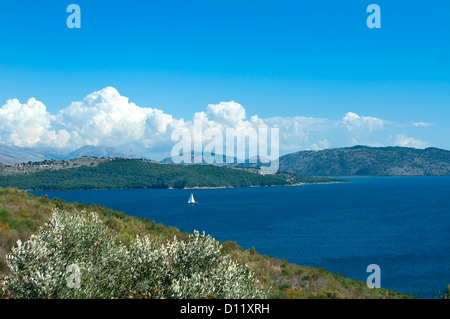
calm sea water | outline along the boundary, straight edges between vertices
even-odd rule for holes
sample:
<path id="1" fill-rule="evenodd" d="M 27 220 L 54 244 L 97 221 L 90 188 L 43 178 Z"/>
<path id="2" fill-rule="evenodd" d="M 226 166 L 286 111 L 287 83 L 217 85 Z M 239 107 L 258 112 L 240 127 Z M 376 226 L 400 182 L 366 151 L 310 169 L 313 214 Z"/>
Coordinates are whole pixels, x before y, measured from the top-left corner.
<path id="1" fill-rule="evenodd" d="M 450 177 L 379 177 L 375 178 L 346 178 L 352 183 L 309 185 L 290 187 L 218 189 L 192 190 L 161 190 L 157 189 L 135 190 L 69 191 L 58 191 L 32 192 L 38 195 L 48 194 L 50 198 L 57 197 L 71 202 L 95 203 L 124 212 L 129 215 L 148 218 L 157 222 L 178 227 L 181 231 L 191 232 L 195 230 L 204 231 L 220 241 L 233 240 L 245 248 L 254 247 L 259 253 L 284 259 L 297 264 L 319 267 L 365 282 L 368 276 L 366 269 L 369 264 L 378 264 L 381 269 L 381 287 L 391 289 L 423 298 L 435 298 L 439 291 L 443 291 L 450 282 Z M 191 192 L 200 204 L 190 207 L 187 202 Z"/>

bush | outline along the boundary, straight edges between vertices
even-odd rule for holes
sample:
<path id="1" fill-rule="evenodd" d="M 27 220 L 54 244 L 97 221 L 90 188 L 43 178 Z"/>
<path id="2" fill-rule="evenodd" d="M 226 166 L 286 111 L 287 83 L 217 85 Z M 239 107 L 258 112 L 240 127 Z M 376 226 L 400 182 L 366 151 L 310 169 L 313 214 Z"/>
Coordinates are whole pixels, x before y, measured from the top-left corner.
<path id="1" fill-rule="evenodd" d="M 439 299 L 448 299 L 446 300 L 450 299 L 450 284 L 448 284 L 446 290 L 445 289 L 444 293 L 439 293 Z"/>
<path id="2" fill-rule="evenodd" d="M 264 294 L 250 270 L 234 261 L 228 255 L 222 256 L 222 246 L 212 238 L 195 232 L 187 241 L 180 241 L 175 237 L 172 242 L 162 243 L 148 237 L 137 237 L 128 247 L 117 239 L 115 234 L 111 235 L 96 213 L 71 214 L 57 209 L 53 213 L 49 223 L 24 243 L 18 241 L 6 261 L 11 275 L 4 279 L 2 290 L 5 296 L 20 298 L 98 298 L 225 298 L 229 299 L 242 298 L 263 298 Z"/>

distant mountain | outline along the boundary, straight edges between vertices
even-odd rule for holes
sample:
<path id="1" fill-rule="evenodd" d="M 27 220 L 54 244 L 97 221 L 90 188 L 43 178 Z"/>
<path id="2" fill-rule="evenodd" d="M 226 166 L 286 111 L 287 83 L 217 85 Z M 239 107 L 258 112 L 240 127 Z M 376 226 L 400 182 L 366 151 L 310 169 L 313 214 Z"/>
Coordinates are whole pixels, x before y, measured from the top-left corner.
<path id="1" fill-rule="evenodd" d="M 124 158 L 136 158 L 137 156 L 126 154 L 112 147 L 96 146 L 84 146 L 78 149 L 68 153 L 66 153 L 54 148 L 26 147 L 8 146 L 0 143 L 0 163 L 12 165 L 21 163 L 32 162 L 37 162 L 45 160 L 69 160 L 85 156 L 90 157 L 109 157 L 113 158 L 117 157 Z"/>
<path id="2" fill-rule="evenodd" d="M 106 157 L 115 158 L 135 158 L 136 156 L 125 153 L 119 150 L 112 147 L 98 146 L 87 145 L 78 149 L 67 154 L 64 159 L 68 160 L 72 159 L 76 159 L 84 156 L 91 157 L 96 157 L 100 158 L 103 157 L 108 158 Z"/>
<path id="3" fill-rule="evenodd" d="M 202 156 L 202 153 L 198 152 L 198 153 L 191 152 L 190 162 L 188 163 L 181 162 L 180 164 L 185 165 L 205 165 L 224 166 L 242 168 L 247 168 L 258 169 L 262 166 L 266 166 L 270 165 L 270 161 L 258 156 L 250 159 L 242 160 L 238 161 L 236 157 L 227 156 L 218 154 L 218 157 L 222 159 L 222 163 L 215 163 L 214 158 L 215 154 L 205 154 L 202 158 L 200 163 L 194 163 L 194 160 Z M 170 164 L 174 164 L 174 162 L 171 156 L 160 161 L 163 163 Z M 213 163 L 208 163 L 210 158 Z"/>
<path id="4" fill-rule="evenodd" d="M 282 156 L 279 162 L 279 170 L 304 176 L 425 176 L 450 175 L 450 151 L 435 148 L 419 149 L 400 147 L 377 147 L 355 146 L 347 148 L 328 149 L 320 151 L 302 151 Z M 0 163 L 7 164 L 15 164 L 31 162 L 39 162 L 45 160 L 69 160 L 82 157 L 115 158 L 137 158 L 138 156 L 127 154 L 113 147 L 97 146 L 85 146 L 70 152 L 64 152 L 54 148 L 25 147 L 9 146 L 0 143 Z M 212 164 L 218 166 L 229 166 L 252 169 L 257 169 L 261 167 L 263 162 L 258 157 L 255 164 L 247 160 L 243 163 L 237 163 L 236 159 L 222 155 L 223 163 Z M 167 158 L 161 161 L 168 164 L 173 163 L 172 158 Z M 201 155 L 191 152 L 191 159 L 194 163 L 194 158 Z M 203 159 L 202 164 L 209 164 Z M 227 164 L 227 159 L 232 162 Z"/>
<path id="5" fill-rule="evenodd" d="M 8 146 L 0 143 L 0 163 L 7 164 L 16 164 L 30 161 L 35 162 L 45 160 L 60 160 L 64 159 L 65 154 L 53 148 L 38 148 L 26 147 Z"/>
<path id="6" fill-rule="evenodd" d="M 208 160 L 214 161 L 214 158 L 215 154 L 205 154 L 203 158 L 202 155 L 204 153 L 198 152 L 198 153 L 194 152 L 191 152 L 190 161 L 191 162 L 186 163 L 182 160 L 180 164 L 185 165 L 195 165 L 193 164 L 202 165 L 209 165 L 209 164 L 206 160 L 210 161 Z M 218 154 L 218 157 L 222 159 L 222 163 L 219 163 L 213 162 L 212 165 L 219 166 L 233 166 L 237 161 L 235 157 L 227 157 L 226 155 L 222 155 Z M 167 164 L 173 164 L 174 162 L 172 158 L 173 157 L 169 157 L 164 159 L 160 162 Z M 199 161 L 198 158 L 200 158 L 201 156 L 201 163 L 195 163 L 195 160 Z"/>
<path id="7" fill-rule="evenodd" d="M 280 157 L 280 170 L 304 176 L 433 176 L 450 175 L 450 151 L 435 148 L 419 149 L 400 147 L 377 147 L 356 146 L 348 148 L 344 148 L 328 149 L 320 151 L 302 151 L 286 155 Z"/>
<path id="8" fill-rule="evenodd" d="M 247 159 L 242 163 L 238 163 L 234 165 L 235 167 L 244 168 L 260 168 L 263 166 L 268 166 L 271 164 L 271 160 L 267 158 L 259 156 L 258 156 Z"/>

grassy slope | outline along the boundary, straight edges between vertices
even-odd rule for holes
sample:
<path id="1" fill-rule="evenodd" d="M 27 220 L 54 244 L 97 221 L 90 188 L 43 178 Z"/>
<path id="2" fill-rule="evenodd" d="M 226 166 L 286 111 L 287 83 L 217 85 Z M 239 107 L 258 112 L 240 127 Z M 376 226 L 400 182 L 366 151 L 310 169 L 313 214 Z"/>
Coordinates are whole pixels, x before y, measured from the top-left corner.
<path id="1" fill-rule="evenodd" d="M 187 238 L 188 234 L 180 232 L 177 228 L 164 226 L 149 220 L 128 216 L 123 213 L 95 205 L 89 206 L 82 204 L 64 202 L 58 199 L 51 200 L 44 197 L 39 197 L 11 188 L 0 188 L 0 276 L 7 274 L 7 268 L 5 264 L 5 255 L 18 239 L 25 240 L 33 233 L 37 231 L 39 226 L 46 222 L 52 209 L 58 207 L 75 213 L 82 210 L 98 212 L 105 223 L 112 231 L 119 231 L 121 241 L 128 243 L 138 234 L 142 235 L 146 234 L 170 240 L 175 235 L 180 238 Z M 226 253 L 255 271 L 261 282 L 267 287 L 272 287 L 268 298 L 406 298 L 407 296 L 385 289 L 370 289 L 362 282 L 349 279 L 339 274 L 333 274 L 323 269 L 301 266 L 289 263 L 285 260 L 281 260 L 258 254 L 254 249 L 243 250 L 236 242 L 224 242 L 223 246 Z"/>
<path id="2" fill-rule="evenodd" d="M 271 175 L 262 175 L 238 169 L 205 165 L 192 165 L 188 166 L 169 164 L 160 164 L 134 159 L 117 159 L 101 163 L 97 165 L 57 170 L 45 170 L 41 171 L 0 176 L 0 187 L 12 187 L 20 189 L 45 190 L 99 189 L 128 188 L 174 188 L 197 187 L 236 187 L 289 185 L 300 183 L 332 182 L 336 180 L 325 178 L 301 177 L 296 175 L 283 173 Z"/>

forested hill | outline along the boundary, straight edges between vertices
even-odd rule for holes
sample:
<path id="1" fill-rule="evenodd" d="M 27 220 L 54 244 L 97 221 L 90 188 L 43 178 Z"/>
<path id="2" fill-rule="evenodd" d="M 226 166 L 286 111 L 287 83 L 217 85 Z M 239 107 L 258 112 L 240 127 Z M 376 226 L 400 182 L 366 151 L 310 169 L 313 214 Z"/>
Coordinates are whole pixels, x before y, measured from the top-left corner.
<path id="1" fill-rule="evenodd" d="M 328 149 L 320 151 L 302 151 L 290 154 L 280 157 L 280 170 L 305 176 L 437 176 L 450 175 L 450 151 L 435 148 L 419 149 L 400 147 L 378 147 L 357 146 L 348 148 Z"/>
<path id="2" fill-rule="evenodd" d="M 300 183 L 311 183 L 336 182 L 332 179 L 324 178 L 302 177 L 288 173 L 280 173 L 272 175 L 263 175 L 242 169 L 201 165 L 188 166 L 156 163 L 139 159 L 106 159 L 85 158 L 72 161 L 48 161 L 10 166 L 0 166 L 0 187 L 11 187 L 29 190 L 77 190 L 100 189 L 139 188 L 181 188 L 204 187 L 238 187 L 294 185 Z"/>

